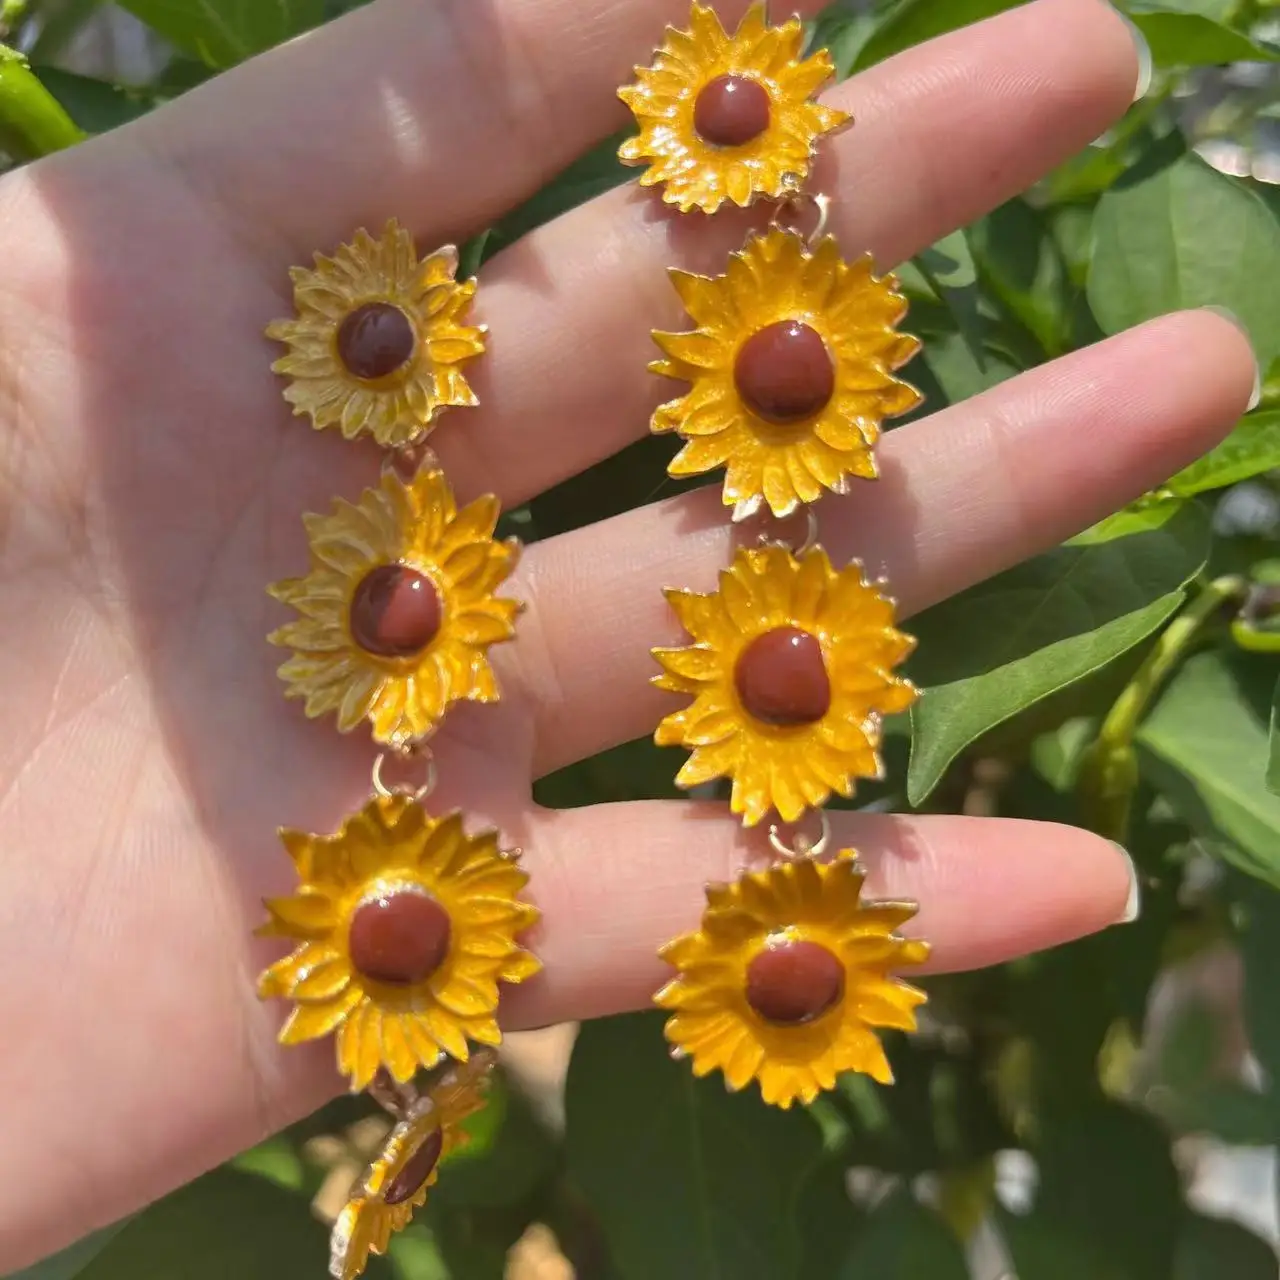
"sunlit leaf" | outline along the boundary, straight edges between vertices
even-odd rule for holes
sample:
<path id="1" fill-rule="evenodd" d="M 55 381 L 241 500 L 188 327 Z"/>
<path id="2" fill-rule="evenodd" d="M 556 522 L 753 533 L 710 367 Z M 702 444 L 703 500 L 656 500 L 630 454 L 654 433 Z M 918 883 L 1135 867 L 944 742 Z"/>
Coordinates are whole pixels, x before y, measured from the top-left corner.
<path id="1" fill-rule="evenodd" d="M 1264 785 L 1269 759 L 1269 725 L 1275 679 L 1275 663 L 1265 656 L 1208 652 L 1192 657 L 1176 675 L 1138 731 L 1144 774 L 1163 791 L 1185 819 L 1206 835 L 1222 837 L 1228 849 L 1239 848 L 1238 865 L 1280 887 L 1280 798 Z"/>
<path id="2" fill-rule="evenodd" d="M 1197 13 L 1152 12 L 1132 14 L 1133 20 L 1147 40 L 1155 65 L 1160 67 L 1209 66 L 1238 61 L 1276 61 L 1278 54 L 1223 23 Z"/>
<path id="3" fill-rule="evenodd" d="M 1223 488 L 1280 467 L 1280 410 L 1268 410 L 1251 414 L 1243 419 L 1227 438 L 1202 458 L 1171 478 L 1163 488 L 1182 496 Z"/>
<path id="4" fill-rule="evenodd" d="M 1181 605 L 1184 584 L 1202 568 L 1208 551 L 1208 524 L 1199 509 L 1189 505 L 1159 528 L 1110 541 L 1061 548 L 1020 565 L 929 610 L 912 624 L 921 645 L 909 669 L 926 693 L 911 715 L 914 734 L 908 786 L 910 802 L 918 805 L 927 797 L 956 756 L 985 732 L 1052 693 L 1102 667 L 1147 637 Z"/>
<path id="5" fill-rule="evenodd" d="M 859 70 L 873 65 L 910 47 L 1017 6 L 1022 0 L 900 0 L 875 34 L 862 46 L 852 69 Z"/>
<path id="6" fill-rule="evenodd" d="M 1242 183 L 1223 175 L 1195 155 L 1186 155 L 1151 172 L 1144 166 L 1130 172 L 1100 200 L 1094 220 L 1094 252 L 1087 290 L 1092 309 L 1106 333 L 1119 333 L 1143 321 L 1182 308 L 1216 305 L 1227 307 L 1247 326 L 1264 368 L 1280 351 L 1280 290 L 1274 288 L 1272 268 L 1280 264 L 1280 225 L 1266 204 Z"/>

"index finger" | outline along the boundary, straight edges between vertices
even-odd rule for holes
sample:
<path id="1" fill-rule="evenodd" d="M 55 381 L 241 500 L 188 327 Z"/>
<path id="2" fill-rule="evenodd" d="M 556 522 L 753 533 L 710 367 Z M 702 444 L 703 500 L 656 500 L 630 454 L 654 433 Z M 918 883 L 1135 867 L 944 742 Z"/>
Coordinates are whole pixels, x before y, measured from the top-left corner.
<path id="1" fill-rule="evenodd" d="M 460 239 L 482 228 L 534 191 L 597 140 L 623 127 L 629 116 L 614 92 L 661 40 L 664 24 L 688 20 L 689 0 L 380 0 L 219 77 L 125 131 L 182 172 L 185 181 L 229 213 L 238 229 L 276 256 L 330 246 L 358 225 L 379 226 L 394 215 L 428 243 Z M 749 0 L 720 0 L 716 8 L 726 25 L 737 23 Z M 823 0 L 792 0 L 786 10 L 807 14 L 821 9 Z"/>

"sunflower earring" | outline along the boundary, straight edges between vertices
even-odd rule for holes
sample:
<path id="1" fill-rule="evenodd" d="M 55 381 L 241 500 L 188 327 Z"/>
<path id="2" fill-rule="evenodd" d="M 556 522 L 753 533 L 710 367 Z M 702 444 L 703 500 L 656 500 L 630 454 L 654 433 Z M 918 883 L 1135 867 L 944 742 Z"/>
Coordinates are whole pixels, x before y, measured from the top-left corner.
<path id="1" fill-rule="evenodd" d="M 291 652 L 279 670 L 287 697 L 300 699 L 309 717 L 332 715 L 343 734 L 367 723 L 375 746 L 369 800 L 331 835 L 280 831 L 299 880 L 293 894 L 265 902 L 269 918 L 258 933 L 290 939 L 295 949 L 260 975 L 259 996 L 293 1002 L 278 1038 L 287 1045 L 334 1035 L 337 1064 L 353 1091 L 367 1089 L 399 1122 L 335 1227 L 332 1275 L 352 1280 L 423 1201 L 438 1162 L 456 1140 L 455 1124 L 479 1104 L 491 1055 L 471 1045 L 497 1046 L 500 983 L 519 983 L 539 971 L 539 961 L 517 941 L 539 913 L 520 897 L 529 879 L 494 831 L 469 832 L 460 813 L 433 814 L 426 806 L 438 775 L 430 741 L 457 701 L 495 702 L 501 696 L 488 650 L 513 638 L 519 603 L 498 593 L 517 564 L 519 543 L 495 537 L 501 504 L 492 494 L 460 507 L 426 440 L 444 408 L 476 404 L 463 367 L 485 349 L 485 330 L 466 321 L 476 282 L 456 282 L 457 252 L 449 246 L 420 260 L 409 233 L 392 221 L 377 240 L 362 230 L 332 255 L 291 271 L 297 315 L 266 330 L 289 349 L 272 367 L 290 378 L 284 398 L 317 429 L 336 428 L 348 439 L 367 435 L 389 450 L 380 481 L 353 503 L 339 498 L 330 513 L 303 517 L 311 549 L 308 572 L 268 588 L 297 615 L 268 638 Z M 447 1059 L 461 1063 L 422 1095 L 413 1078 Z"/>
<path id="2" fill-rule="evenodd" d="M 896 329 L 908 309 L 894 278 L 877 276 L 869 255 L 848 261 L 826 229 L 830 201 L 806 190 L 818 140 L 851 122 L 846 114 L 811 100 L 834 73 L 825 50 L 803 58 L 800 19 L 769 28 L 763 4 L 754 5 L 730 35 L 710 8 L 694 2 L 688 31 L 669 30 L 655 61 L 619 92 L 641 129 L 619 152 L 626 162 L 648 165 L 639 182 L 663 187 L 663 198 L 684 212 L 773 201 L 770 225 L 749 237 L 718 278 L 669 272 L 694 328 L 653 334 L 662 355 L 651 371 L 688 384 L 686 393 L 656 409 L 650 428 L 685 441 L 669 472 L 684 477 L 724 467 L 723 500 L 735 519 L 806 517 L 807 535 L 796 549 L 779 535 L 738 551 L 711 595 L 672 589 L 667 598 L 692 641 L 687 647 L 653 650 L 663 670 L 654 683 L 690 701 L 661 721 L 654 740 L 692 751 L 676 781 L 685 788 L 728 779 L 731 811 L 752 828 L 768 819 L 773 865 L 709 887 L 701 927 L 662 948 L 676 975 L 656 996 L 675 1057 L 690 1057 L 696 1076 L 719 1069 L 735 1091 L 758 1079 L 765 1102 L 787 1107 L 834 1086 L 837 1073 L 855 1069 L 886 1083 L 893 1078 L 876 1029 L 914 1030 L 923 994 L 892 975 L 899 968 L 924 962 L 929 946 L 896 933 L 917 911 L 914 903 L 862 901 L 863 876 L 853 849 L 819 862 L 831 838 L 824 806 L 834 794 L 851 798 L 859 778 L 880 777 L 883 716 L 908 709 L 918 690 L 895 671 L 915 643 L 895 627 L 895 606 L 855 563 L 835 567 L 819 542 L 814 501 L 878 474 L 873 451 L 884 420 L 916 408 L 921 396 L 895 375 L 921 345 Z M 816 810 L 821 834 L 782 833 Z"/>

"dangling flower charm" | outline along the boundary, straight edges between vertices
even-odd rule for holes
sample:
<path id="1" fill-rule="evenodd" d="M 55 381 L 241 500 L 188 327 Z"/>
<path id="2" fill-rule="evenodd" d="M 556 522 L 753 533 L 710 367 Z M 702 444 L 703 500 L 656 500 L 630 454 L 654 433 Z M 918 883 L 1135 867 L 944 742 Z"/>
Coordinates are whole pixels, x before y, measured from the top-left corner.
<path id="1" fill-rule="evenodd" d="M 774 809 L 784 822 L 794 822 L 809 808 L 823 805 L 833 792 L 851 797 L 857 778 L 880 776 L 881 717 L 908 709 L 918 695 L 912 683 L 892 672 L 914 648 L 914 640 L 894 628 L 894 605 L 865 580 L 857 563 L 836 572 L 823 549 L 814 548 L 798 558 L 781 545 L 740 551 L 720 577 L 720 591 L 707 595 L 681 590 L 667 591 L 668 601 L 695 643 L 687 648 L 653 650 L 665 673 L 653 679 L 658 688 L 693 696 L 690 706 L 667 716 L 656 729 L 656 743 L 689 747 L 693 752 L 675 780 L 686 788 L 723 776 L 732 779 L 731 810 L 752 827 Z"/>
<path id="2" fill-rule="evenodd" d="M 441 409 L 478 403 L 461 367 L 484 351 L 485 329 L 465 323 L 476 288 L 475 280 L 455 281 L 459 255 L 451 245 L 419 260 L 411 235 L 392 220 L 377 240 L 361 229 L 330 258 L 316 253 L 314 268 L 291 268 L 297 316 L 270 324 L 266 335 L 287 344 L 290 351 L 271 366 L 291 379 L 283 394 L 298 415 L 307 415 L 317 429 L 336 426 L 348 440 L 367 432 L 383 447 L 398 447 L 424 440 Z"/>
<path id="3" fill-rule="evenodd" d="M 796 1100 L 808 1104 L 843 1071 L 860 1071 L 887 1085 L 893 1077 L 875 1028 L 916 1029 L 915 1009 L 926 1001 L 924 993 L 890 976 L 893 969 L 922 963 L 930 953 L 927 942 L 901 939 L 895 931 L 917 912 L 913 903 L 861 902 L 863 878 L 849 849 L 827 865 L 804 858 L 707 888 L 707 906 L 699 930 L 668 942 L 660 954 L 678 973 L 655 997 L 655 1004 L 672 1012 L 665 1033 L 679 1056 L 690 1056 L 697 1077 L 719 1068 L 734 1091 L 758 1079 L 764 1101 L 787 1109 Z"/>
<path id="4" fill-rule="evenodd" d="M 663 199 L 687 212 L 695 207 L 712 214 L 727 200 L 744 207 L 759 197 L 777 198 L 800 188 L 808 176 L 817 140 L 849 122 L 848 113 L 810 101 L 835 72 L 832 61 L 825 49 L 803 59 L 804 30 L 798 17 L 774 29 L 766 25 L 764 3 L 753 4 L 734 35 L 729 37 L 712 8 L 694 2 L 688 33 L 670 29 L 651 66 L 636 69 L 637 82 L 618 91 L 635 116 L 641 132 L 622 146 L 618 154 L 625 163 L 648 166 L 638 181 L 645 186 L 664 184 Z"/>
<path id="5" fill-rule="evenodd" d="M 367 490 L 357 505 L 338 499 L 332 515 L 304 517 L 313 550 L 310 574 L 273 584 L 270 593 L 299 612 L 301 618 L 274 631 L 268 639 L 296 652 L 279 670 L 289 697 L 304 699 L 308 716 L 337 712 L 339 730 L 347 733 L 367 717 L 376 741 L 400 746 L 430 733 L 455 701 L 495 702 L 500 694 L 486 653 L 491 644 L 512 639 L 520 602 L 493 594 L 518 563 L 518 542 L 494 540 L 500 505 L 494 496 L 481 497 L 459 510 L 443 472 L 426 467 L 407 483 L 389 471 L 376 489 Z"/>
<path id="6" fill-rule="evenodd" d="M 336 1280 L 355 1280 L 364 1272 L 370 1254 L 385 1255 L 391 1236 L 408 1225 L 416 1209 L 424 1205 L 430 1188 L 437 1182 L 440 1162 L 470 1141 L 462 1122 L 485 1106 L 485 1089 L 494 1062 L 491 1054 L 484 1050 L 463 1066 L 451 1068 L 425 1096 L 416 1100 L 389 1135 L 379 1156 L 369 1166 L 335 1223 L 331 1236 L 330 1274 Z"/>
<path id="7" fill-rule="evenodd" d="M 894 373 L 920 350 L 919 340 L 895 330 L 908 308 L 892 277 L 877 278 L 868 255 L 846 264 L 833 238 L 825 237 L 811 251 L 797 233 L 775 228 L 751 239 L 730 259 L 726 275 L 708 278 L 673 269 L 670 277 L 697 329 L 688 333 L 653 333 L 666 358 L 651 363 L 651 371 L 692 384 L 688 393 L 656 409 L 651 425 L 653 432 L 676 432 L 688 442 L 668 468 L 673 476 L 688 476 L 727 466 L 723 498 L 738 520 L 753 514 L 764 500 L 779 519 L 830 491 L 847 493 L 849 477 L 876 478 L 873 450 L 883 421 L 916 408 L 921 395 Z"/>
<path id="8" fill-rule="evenodd" d="M 299 1043 L 337 1032 L 337 1065 L 356 1091 L 367 1087 L 381 1068 L 403 1083 L 421 1068 L 433 1068 L 445 1054 L 466 1061 L 469 1039 L 492 1046 L 501 1042 L 496 1015 L 500 982 L 519 983 L 540 971 L 539 962 L 515 938 L 539 920 L 538 910 L 517 897 L 529 881 L 512 857 L 499 851 L 496 833 L 466 834 L 459 814 L 431 818 L 413 798 L 396 794 L 376 797 L 331 837 L 284 830 L 280 836 L 295 865 L 300 883 L 293 895 L 265 902 L 270 918 L 258 933 L 295 939 L 296 950 L 261 974 L 258 994 L 296 1002 L 280 1033 L 281 1044 Z"/>

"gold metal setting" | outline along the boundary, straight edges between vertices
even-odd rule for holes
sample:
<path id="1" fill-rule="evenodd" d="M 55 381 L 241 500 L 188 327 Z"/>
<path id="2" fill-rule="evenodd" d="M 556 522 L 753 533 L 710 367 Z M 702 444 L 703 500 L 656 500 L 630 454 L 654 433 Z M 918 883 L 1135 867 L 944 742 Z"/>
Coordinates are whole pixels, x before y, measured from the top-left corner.
<path id="1" fill-rule="evenodd" d="M 721 576 L 717 593 L 668 590 L 667 599 L 695 643 L 687 647 L 652 651 L 665 672 L 653 679 L 657 687 L 692 697 L 690 705 L 663 718 L 654 737 L 659 745 L 684 746 L 693 752 L 675 780 L 687 788 L 724 776 L 732 780 L 731 811 L 753 827 L 773 809 L 784 822 L 793 822 L 834 794 L 852 796 L 856 779 L 880 777 L 881 718 L 907 709 L 918 696 L 915 686 L 893 671 L 915 647 L 913 639 L 896 629 L 894 603 L 866 580 L 857 562 L 837 572 L 820 546 L 797 558 L 780 545 L 740 550 Z M 744 706 L 737 678 L 744 652 L 760 637 L 788 627 L 817 639 L 830 690 L 828 709 L 811 723 L 779 726 L 758 719 Z"/>
<path id="2" fill-rule="evenodd" d="M 308 716 L 336 713 L 339 731 L 348 732 L 367 719 L 376 742 L 401 745 L 430 734 L 453 703 L 462 700 L 497 702 L 500 691 L 486 652 L 492 644 L 512 639 L 520 602 L 494 594 L 518 564 L 519 543 L 493 538 L 500 512 L 498 498 L 486 495 L 459 509 L 444 473 L 426 468 L 407 482 L 390 470 L 354 504 L 338 498 L 330 515 L 304 516 L 311 547 L 310 573 L 272 585 L 270 594 L 297 610 L 301 618 L 272 632 L 270 640 L 295 652 L 279 669 L 288 697 L 303 699 Z M 362 647 L 351 633 L 352 600 L 373 571 L 398 564 L 426 577 L 439 598 L 441 620 L 434 635 L 421 650 L 404 656 L 381 656 Z"/>
<path id="3" fill-rule="evenodd" d="M 647 166 L 639 181 L 642 186 L 661 185 L 663 199 L 686 213 L 695 208 L 712 214 L 726 201 L 746 207 L 759 198 L 778 198 L 801 188 L 808 177 L 819 138 L 849 123 L 849 114 L 811 100 L 834 75 L 834 64 L 825 49 L 803 59 L 804 28 L 798 17 L 772 29 L 767 25 L 764 3 L 753 4 L 731 37 L 712 8 L 694 2 L 687 32 L 669 28 L 651 66 L 636 68 L 636 82 L 619 90 L 619 95 L 636 116 L 640 134 L 624 143 L 618 154 L 625 163 Z M 763 88 L 768 100 L 768 126 L 741 146 L 714 145 L 699 133 L 694 120 L 700 93 L 725 75 L 745 79 Z"/>
<path id="4" fill-rule="evenodd" d="M 540 963 L 515 940 L 539 919 L 537 908 L 519 899 L 529 876 L 500 851 L 496 832 L 465 833 L 460 813 L 432 818 L 411 796 L 377 796 L 330 837 L 283 829 L 281 839 L 294 863 L 300 884 L 291 896 L 266 901 L 270 920 L 257 932 L 296 941 L 295 950 L 263 972 L 258 995 L 292 1000 L 295 1006 L 280 1033 L 281 1044 L 294 1044 L 336 1033 L 338 1066 L 356 1091 L 367 1087 L 381 1068 L 398 1082 L 410 1081 L 418 1069 L 435 1067 L 446 1053 L 463 1062 L 469 1057 L 468 1039 L 495 1046 L 501 1038 L 496 1018 L 500 982 L 519 983 L 539 972 Z M 393 981 L 361 971 L 352 943 L 354 921 L 361 910 L 401 896 L 414 895 L 433 903 L 447 917 L 447 945 L 436 966 L 416 980 Z"/>
<path id="5" fill-rule="evenodd" d="M 653 372 L 691 384 L 689 392 L 655 410 L 651 426 L 656 433 L 675 432 L 687 442 L 668 468 L 673 476 L 687 476 L 727 467 L 722 496 L 738 521 L 753 514 L 764 501 L 776 517 L 785 517 L 829 491 L 847 493 L 850 477 L 876 478 L 873 450 L 884 421 L 919 406 L 921 395 L 894 374 L 920 350 L 919 340 L 896 331 L 908 308 L 893 276 L 877 277 L 869 255 L 845 263 L 833 237 L 822 237 L 811 249 L 797 232 L 775 227 L 751 239 L 730 260 L 725 275 L 710 278 L 672 269 L 670 277 L 696 327 L 692 332 L 652 334 L 665 356 L 649 365 Z M 810 417 L 782 425 L 756 414 L 740 390 L 738 376 L 744 345 L 756 334 L 783 323 L 800 323 L 820 337 L 834 370 L 831 397 Z"/>
<path id="6" fill-rule="evenodd" d="M 861 901 L 863 879 L 853 850 L 845 850 L 827 864 L 804 858 L 743 875 L 734 883 L 707 886 L 707 906 L 698 930 L 667 943 L 660 954 L 678 973 L 655 997 L 656 1005 L 671 1012 L 665 1034 L 678 1056 L 688 1056 L 697 1077 L 719 1069 L 735 1092 L 757 1079 L 764 1101 L 784 1108 L 812 1101 L 821 1090 L 833 1088 L 839 1072 L 860 1071 L 887 1085 L 893 1076 L 875 1029 L 915 1030 L 923 993 L 892 976 L 893 970 L 922 963 L 930 953 L 927 942 L 902 939 L 896 931 L 916 913 L 914 903 Z M 760 966 L 800 944 L 819 963 L 792 964 L 791 1014 L 802 1010 L 818 983 L 829 983 L 833 993 L 812 1016 L 782 1022 L 765 1017 L 752 1002 L 753 973 Z"/>
<path id="7" fill-rule="evenodd" d="M 467 1064 L 449 1069 L 428 1093 L 411 1103 L 386 1140 L 382 1150 L 363 1175 L 335 1223 L 331 1235 L 330 1275 L 336 1280 L 356 1280 L 366 1268 L 370 1254 L 385 1254 L 392 1236 L 407 1226 L 437 1180 L 440 1163 L 470 1140 L 462 1122 L 485 1106 L 485 1090 L 495 1059 L 491 1053 L 481 1049 Z"/>
<path id="8" fill-rule="evenodd" d="M 290 379 L 283 393 L 297 415 L 308 416 L 316 429 L 335 427 L 348 439 L 368 432 L 383 447 L 401 447 L 425 438 L 443 408 L 474 405 L 478 402 L 462 368 L 485 350 L 485 328 L 466 323 L 477 281 L 457 282 L 458 254 L 454 246 L 445 246 L 420 261 L 410 233 L 392 219 L 377 239 L 362 228 L 330 257 L 316 253 L 313 268 L 291 268 L 296 316 L 271 323 L 265 333 L 290 348 L 271 368 Z M 408 354 L 395 368 L 373 377 L 360 376 L 342 359 L 340 341 L 343 323 L 360 310 L 372 306 L 388 307 L 408 324 Z"/>

